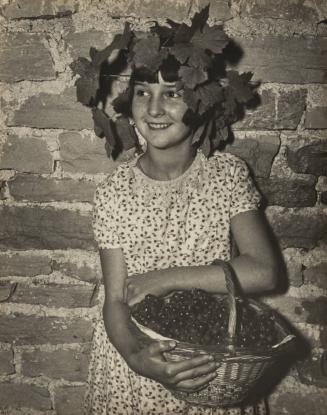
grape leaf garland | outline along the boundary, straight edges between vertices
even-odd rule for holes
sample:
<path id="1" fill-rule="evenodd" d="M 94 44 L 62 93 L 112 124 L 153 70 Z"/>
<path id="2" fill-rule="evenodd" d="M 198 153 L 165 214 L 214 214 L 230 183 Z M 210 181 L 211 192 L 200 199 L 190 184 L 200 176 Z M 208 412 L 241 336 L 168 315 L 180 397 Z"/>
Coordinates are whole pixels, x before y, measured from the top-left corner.
<path id="1" fill-rule="evenodd" d="M 243 106 L 254 97 L 254 88 L 250 81 L 253 74 L 249 73 L 240 74 L 236 71 L 226 71 L 223 79 L 218 75 L 215 60 L 218 55 L 224 67 L 224 50 L 230 40 L 220 25 L 209 26 L 207 22 L 209 15 L 209 4 L 193 16 L 190 25 L 167 19 L 168 26 L 162 26 L 156 21 L 149 32 L 132 32 L 130 25 L 126 23 L 122 34 L 117 34 L 110 45 L 101 50 L 90 47 L 90 60 L 80 57 L 70 65 L 75 75 L 80 75 L 76 82 L 77 100 L 92 109 L 96 134 L 100 137 L 106 136 L 108 153 L 113 154 L 115 149 L 128 149 L 138 144 L 135 132 L 129 123 L 131 90 L 124 90 L 112 103 L 114 110 L 122 116 L 111 118 L 103 110 L 97 107 L 100 101 L 99 84 L 102 64 L 110 58 L 114 51 L 122 51 L 131 67 L 132 72 L 136 69 L 144 67 L 153 72 L 158 71 L 164 65 L 170 65 L 172 58 L 178 63 L 177 69 L 183 89 L 183 100 L 194 114 L 193 118 L 202 121 L 202 127 L 197 121 L 194 125 L 193 143 L 201 147 L 208 156 L 219 146 L 220 142 L 228 137 L 229 126 L 239 118 L 239 107 Z"/>

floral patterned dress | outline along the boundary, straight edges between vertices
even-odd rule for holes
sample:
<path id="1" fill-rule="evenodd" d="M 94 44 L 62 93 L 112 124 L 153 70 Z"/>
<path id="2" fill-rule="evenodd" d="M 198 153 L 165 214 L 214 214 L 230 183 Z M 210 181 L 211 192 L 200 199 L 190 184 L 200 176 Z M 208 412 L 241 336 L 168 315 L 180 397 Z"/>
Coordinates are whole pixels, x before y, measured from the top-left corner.
<path id="1" fill-rule="evenodd" d="M 94 232 L 99 248 L 115 248 L 120 247 L 123 251 L 129 275 L 137 276 L 148 271 L 177 266 L 197 266 L 211 264 L 215 259 L 230 260 L 230 220 L 236 214 L 258 208 L 260 197 L 251 180 L 245 163 L 234 155 L 216 152 L 209 160 L 199 150 L 191 165 L 181 176 L 172 180 L 160 181 L 149 178 L 137 166 L 138 156 L 118 166 L 114 173 L 98 186 L 95 197 L 94 222 Z M 263 402 L 256 407 L 219 409 L 192 406 L 176 398 L 160 384 L 152 380 L 141 376 L 132 371 L 118 352 L 108 339 L 101 316 L 95 330 L 89 368 L 88 385 L 85 403 L 85 415 L 170 415 L 183 414 L 218 415 L 267 414 Z"/>

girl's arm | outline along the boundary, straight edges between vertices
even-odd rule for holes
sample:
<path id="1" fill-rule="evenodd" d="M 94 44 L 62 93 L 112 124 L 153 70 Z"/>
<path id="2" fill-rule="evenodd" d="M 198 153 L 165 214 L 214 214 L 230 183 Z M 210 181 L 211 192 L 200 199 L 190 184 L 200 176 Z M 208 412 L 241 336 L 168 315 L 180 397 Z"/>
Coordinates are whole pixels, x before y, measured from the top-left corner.
<path id="1" fill-rule="evenodd" d="M 239 256 L 233 258 L 230 262 L 244 291 L 248 293 L 255 293 L 273 290 L 276 286 L 279 263 L 265 222 L 260 212 L 256 210 L 251 210 L 234 216 L 231 220 L 231 230 L 239 251 Z M 224 273 L 221 267 L 214 265 L 200 266 L 176 267 L 150 272 L 136 278 L 132 277 L 126 279 L 125 290 L 125 298 L 130 305 L 137 303 L 148 293 L 159 295 L 166 294 L 170 291 L 184 289 L 198 288 L 217 293 L 222 293 L 226 292 Z M 158 284 L 158 277 L 161 282 Z"/>
<path id="2" fill-rule="evenodd" d="M 123 300 L 123 292 L 124 282 L 127 275 L 126 267 L 122 250 L 119 247 L 114 249 L 104 249 L 100 250 L 100 255 L 105 287 L 105 300 L 103 310 L 103 317 L 107 333 L 111 341 L 128 364 L 133 370 L 141 375 L 155 380 L 170 387 L 179 390 L 188 392 L 197 390 L 205 385 L 216 376 L 215 372 L 216 366 L 211 356 L 207 355 L 203 355 L 182 361 L 169 363 L 164 360 L 162 352 L 175 348 L 175 342 L 164 341 L 158 342 L 154 341 L 150 346 L 145 347 L 141 347 L 132 333 L 129 327 L 129 311 L 128 307 Z"/>

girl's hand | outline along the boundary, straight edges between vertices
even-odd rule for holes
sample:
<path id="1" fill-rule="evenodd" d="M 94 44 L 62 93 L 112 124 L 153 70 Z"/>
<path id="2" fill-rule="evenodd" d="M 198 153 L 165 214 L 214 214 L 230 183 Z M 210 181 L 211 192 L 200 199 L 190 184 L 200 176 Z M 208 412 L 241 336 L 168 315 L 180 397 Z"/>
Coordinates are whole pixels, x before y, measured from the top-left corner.
<path id="1" fill-rule="evenodd" d="M 129 366 L 137 373 L 143 376 L 153 379 L 167 387 L 180 391 L 187 392 L 192 392 L 197 391 L 203 388 L 216 377 L 216 365 L 211 355 L 201 355 L 178 362 L 166 362 L 162 353 L 173 349 L 177 345 L 173 342 L 167 341 L 161 341 L 159 342 L 153 342 L 150 346 L 146 347 L 139 351 L 134 353 L 129 357 L 128 362 Z"/>
<path id="2" fill-rule="evenodd" d="M 124 302 L 131 306 L 141 301 L 148 294 L 156 295 L 157 296 L 167 294 L 171 290 L 168 286 L 168 278 L 165 282 L 160 277 L 146 274 L 141 275 L 133 276 L 125 278 L 124 289 Z"/>

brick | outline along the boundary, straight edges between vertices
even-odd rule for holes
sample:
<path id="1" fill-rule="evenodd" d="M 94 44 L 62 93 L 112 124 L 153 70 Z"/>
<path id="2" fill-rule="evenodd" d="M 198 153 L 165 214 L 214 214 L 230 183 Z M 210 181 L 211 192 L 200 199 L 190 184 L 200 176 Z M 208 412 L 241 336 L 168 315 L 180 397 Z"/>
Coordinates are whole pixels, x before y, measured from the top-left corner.
<path id="1" fill-rule="evenodd" d="M 17 175 L 14 180 L 8 182 L 10 193 L 13 198 L 18 201 L 27 200 L 25 201 L 42 202 L 60 201 L 79 202 L 92 202 L 95 190 L 95 183 L 88 180 L 82 180 L 46 178 L 35 175 L 26 174 L 24 175 Z"/>
<path id="2" fill-rule="evenodd" d="M 32 408 L 35 410 L 50 410 L 52 406 L 49 392 L 46 388 L 33 385 L 5 382 L 7 383 L 0 383 L 0 407 L 8 407 L 20 409 L 23 408 Z"/>
<path id="3" fill-rule="evenodd" d="M 302 302 L 302 304 L 305 309 L 308 313 L 308 316 L 306 320 L 307 323 L 312 324 L 327 325 L 327 297 L 321 296 L 312 301 L 307 300 Z"/>
<path id="4" fill-rule="evenodd" d="M 226 0 L 217 0 L 209 2 L 206 0 L 197 0 L 192 3 L 192 7 L 190 12 L 190 16 L 193 16 L 195 12 L 199 12 L 203 8 L 210 2 L 209 14 L 209 18 L 218 20 L 219 21 L 224 21 L 228 20 L 232 18 L 230 7 L 230 1 Z"/>
<path id="5" fill-rule="evenodd" d="M 66 16 L 71 14 L 77 11 L 78 1 L 74 0 L 38 0 L 28 1 L 16 0 L 4 6 L 1 11 L 3 16 L 9 19 L 37 18 L 44 17 L 42 18 L 57 17 Z"/>
<path id="6" fill-rule="evenodd" d="M 68 45 L 74 59 L 82 56 L 86 58 L 90 59 L 89 51 L 91 46 L 96 48 L 100 50 L 104 48 L 112 42 L 113 36 L 107 33 L 93 30 L 91 30 L 86 32 L 70 33 L 65 37 L 65 40 Z"/>
<path id="7" fill-rule="evenodd" d="M 320 288 L 327 290 L 327 262 L 322 261 L 318 264 L 308 268 L 304 270 L 303 274 L 305 283 L 309 283 L 315 285 Z"/>
<path id="8" fill-rule="evenodd" d="M 306 102 L 306 90 L 300 89 L 302 90 L 287 91 L 281 92 L 278 100 L 277 113 L 275 128 L 286 129 L 296 129 L 300 121 L 305 108 Z"/>
<path id="9" fill-rule="evenodd" d="M 17 303 L 32 304 L 36 304 L 59 308 L 60 307 L 70 308 L 83 307 L 90 307 L 93 296 L 94 287 L 90 286 L 84 286 L 60 284 L 61 285 L 52 284 L 41 286 L 43 285 L 37 285 L 27 286 L 19 283 L 14 293 L 10 299 L 10 302 Z"/>
<path id="10" fill-rule="evenodd" d="M 315 23 L 320 20 L 316 8 L 315 2 L 312 0 L 307 1 L 299 0 L 287 1 L 279 0 L 272 2 L 269 0 L 247 0 L 246 2 L 239 0 L 235 2 L 239 5 L 242 17 L 263 18 L 278 19 L 294 21 L 307 21 Z"/>
<path id="11" fill-rule="evenodd" d="M 277 135 L 273 135 L 268 135 L 257 136 L 257 138 L 235 139 L 232 144 L 226 146 L 226 151 L 230 152 L 240 157 L 246 161 L 254 173 L 256 177 L 269 177 L 273 160 L 279 149 L 279 139 Z"/>
<path id="12" fill-rule="evenodd" d="M 44 351 L 24 352 L 22 356 L 22 374 L 29 377 L 36 377 L 42 375 L 54 379 L 64 379 L 70 381 L 86 381 L 88 366 L 88 357 L 86 353 L 81 352 L 74 350 L 57 350 L 55 351 Z"/>
<path id="13" fill-rule="evenodd" d="M 263 82 L 274 82 L 295 84 L 318 83 L 325 83 L 327 79 L 327 62 L 326 58 L 327 38 L 311 38 L 298 37 L 286 38 L 279 36 L 267 36 L 263 38 L 245 39 L 235 37 L 235 41 L 240 47 L 244 53 L 240 62 L 236 67 L 240 71 L 250 71 L 254 73 L 253 79 Z"/>
<path id="14" fill-rule="evenodd" d="M 95 247 L 93 236 L 91 221 L 91 215 L 85 215 L 78 212 L 65 209 L 57 210 L 51 207 L 12 207 L 4 206 L 1 210 L 2 221 L 0 223 L 0 248 L 27 249 L 31 248 L 42 249 L 62 249 L 66 248 L 85 249 L 90 249 Z"/>
<path id="15" fill-rule="evenodd" d="M 50 258 L 43 256 L 35 254 L 32 252 L 27 255 L 16 253 L 12 255 L 0 252 L 0 276 L 31 276 L 31 277 L 42 274 L 43 275 L 49 275 L 52 271 L 50 263 Z"/>
<path id="16" fill-rule="evenodd" d="M 326 415 L 327 399 L 327 395 L 325 390 L 312 390 L 312 387 L 308 390 L 303 390 L 299 387 L 296 391 L 292 390 L 292 391 L 285 390 L 286 388 L 277 394 L 276 398 L 272 401 L 271 405 L 273 409 L 272 415 Z"/>
<path id="17" fill-rule="evenodd" d="M 291 179 L 285 178 L 271 177 L 267 179 L 257 179 L 258 186 L 264 197 L 267 205 L 274 205 L 288 207 L 301 207 L 314 206 L 316 203 L 317 196 L 315 188 L 315 179 L 311 177 L 304 179 Z"/>
<path id="18" fill-rule="evenodd" d="M 54 270 L 59 271 L 65 275 L 73 277 L 83 281 L 92 282 L 97 282 L 101 281 L 102 275 L 99 262 L 98 260 L 95 264 L 86 260 L 81 263 L 74 263 L 73 259 L 69 260 L 66 260 L 62 258 L 54 258 L 52 264 Z"/>
<path id="19" fill-rule="evenodd" d="M 0 350 L 0 375 L 9 375 L 15 373 L 15 369 L 13 361 L 13 352 L 10 350 Z"/>
<path id="20" fill-rule="evenodd" d="M 66 318 L 43 316 L 45 317 L 30 316 L 26 316 L 18 313 L 14 315 L 0 315 L 0 322 L 1 329 L 0 334 L 0 341 L 8 343 L 15 342 L 16 345 L 38 345 L 50 343 L 51 344 L 78 343 L 85 343 L 91 340 L 93 330 L 91 322 L 80 318 Z"/>
<path id="21" fill-rule="evenodd" d="M 121 17 L 133 15 L 139 17 L 149 17 L 153 19 L 162 18 L 170 18 L 176 20 L 182 20 L 186 18 L 191 4 L 190 0 L 166 0 L 164 3 L 160 0 L 122 0 L 118 2 L 115 0 L 106 0 L 106 11 L 110 16 L 117 17 Z"/>
<path id="22" fill-rule="evenodd" d="M 28 98 L 14 114 L 12 119 L 7 122 L 9 126 L 25 126 L 39 128 L 55 128 L 72 130 L 93 129 L 93 123 L 90 109 L 85 107 L 77 101 L 75 88 L 72 87 L 65 90 L 58 95 L 45 93 L 40 93 L 39 95 Z"/>
<path id="23" fill-rule="evenodd" d="M 78 133 L 74 132 L 70 132 L 68 133 L 63 133 L 59 136 L 61 164 L 64 171 L 75 173 L 80 172 L 91 174 L 102 173 L 111 173 L 118 165 L 121 161 L 121 157 L 115 161 L 106 154 L 105 145 L 105 141 L 95 137 L 84 137 Z"/>
<path id="24" fill-rule="evenodd" d="M 21 138 L 15 135 L 10 135 L 4 145 L 2 150 L 2 154 L 0 158 L 0 169 L 13 169 L 20 172 L 41 173 L 51 173 L 53 170 L 53 160 L 47 145 L 46 141 L 40 138 L 32 137 L 27 137 Z"/>
<path id="25" fill-rule="evenodd" d="M 51 56 L 49 52 L 43 44 L 43 35 L 28 33 L 17 33 L 13 34 L 0 34 L 1 49 L 0 58 L 0 80 L 4 82 L 15 82 L 25 80 L 48 80 L 55 79 L 56 76 Z"/>
<path id="26" fill-rule="evenodd" d="M 305 119 L 305 128 L 310 129 L 326 129 L 327 127 L 327 107 L 319 106 L 315 107 L 312 107 L 307 109 Z"/>
<path id="27" fill-rule="evenodd" d="M 298 173 L 312 174 L 318 176 L 327 176 L 327 140 L 321 140 L 316 142 L 302 147 L 294 151 L 289 147 L 287 151 L 287 159 L 288 163 L 292 170 Z"/>
<path id="28" fill-rule="evenodd" d="M 291 247 L 306 248 L 311 248 L 317 245 L 319 241 L 326 241 L 327 229 L 327 215 L 318 209 L 314 208 L 291 209 L 289 208 L 270 208 L 267 212 L 269 220 L 275 234 L 283 248 Z"/>
<path id="29" fill-rule="evenodd" d="M 55 407 L 57 415 L 79 415 L 83 413 L 83 408 L 84 396 L 87 389 L 83 386 L 63 386 L 63 387 L 55 389 Z"/>
<path id="30" fill-rule="evenodd" d="M 322 356 L 311 356 L 305 360 L 299 361 L 296 365 L 299 376 L 302 383 L 319 387 L 327 387 L 327 378 L 322 372 L 321 368 L 322 360 Z"/>
<path id="31" fill-rule="evenodd" d="M 270 90 L 265 90 L 260 93 L 260 100 L 259 104 L 255 108 L 247 110 L 243 119 L 233 124 L 233 128 L 237 130 L 238 129 L 252 129 L 263 130 L 274 129 L 276 115 L 275 100 L 275 94 Z"/>

